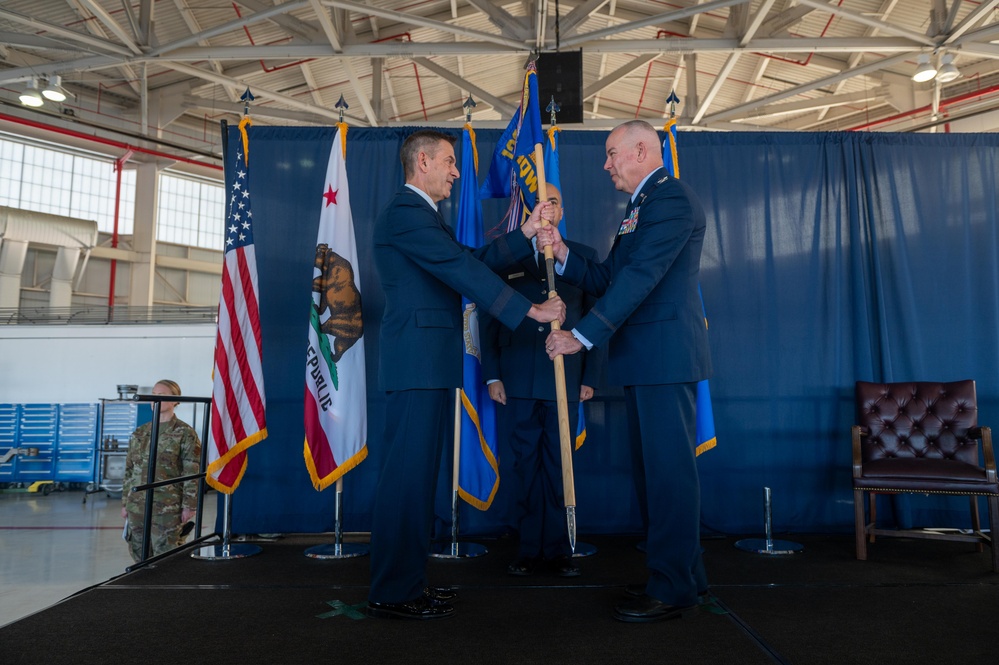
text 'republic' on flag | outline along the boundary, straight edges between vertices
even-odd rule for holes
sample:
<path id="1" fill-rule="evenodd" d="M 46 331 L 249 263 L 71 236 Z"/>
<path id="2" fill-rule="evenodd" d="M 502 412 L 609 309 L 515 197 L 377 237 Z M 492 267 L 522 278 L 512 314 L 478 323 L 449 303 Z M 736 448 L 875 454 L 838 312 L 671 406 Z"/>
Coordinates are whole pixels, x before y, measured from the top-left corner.
<path id="1" fill-rule="evenodd" d="M 323 191 L 316 193 L 320 219 L 315 251 L 305 372 L 304 420 L 305 424 L 304 458 L 313 486 L 318 490 L 326 489 L 367 457 L 366 387 L 361 290 L 345 160 L 347 125 L 339 122 L 328 159 Z"/>

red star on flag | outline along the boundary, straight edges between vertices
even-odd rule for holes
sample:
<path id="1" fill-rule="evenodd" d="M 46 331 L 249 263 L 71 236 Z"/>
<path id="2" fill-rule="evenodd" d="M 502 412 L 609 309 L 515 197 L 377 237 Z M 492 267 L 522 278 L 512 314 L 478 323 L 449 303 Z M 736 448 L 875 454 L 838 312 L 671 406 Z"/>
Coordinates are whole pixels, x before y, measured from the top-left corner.
<path id="1" fill-rule="evenodd" d="M 326 201 L 326 208 L 331 204 L 336 204 L 336 198 L 338 191 L 333 191 L 331 185 L 328 185 L 328 189 L 323 195 L 323 197 Z"/>

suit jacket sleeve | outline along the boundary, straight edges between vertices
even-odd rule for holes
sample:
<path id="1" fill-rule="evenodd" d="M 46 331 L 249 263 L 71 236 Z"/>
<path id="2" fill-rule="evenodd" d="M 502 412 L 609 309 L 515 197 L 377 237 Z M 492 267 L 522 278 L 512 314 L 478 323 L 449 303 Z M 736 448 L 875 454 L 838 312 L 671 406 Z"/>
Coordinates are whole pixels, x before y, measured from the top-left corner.
<path id="1" fill-rule="evenodd" d="M 591 350 L 584 350 L 583 354 L 583 371 L 581 379 L 581 384 L 595 389 L 602 386 L 604 378 L 604 368 L 606 361 L 607 353 L 605 347 L 594 346 Z M 592 308 L 596 302 L 596 298 L 588 294 L 584 295 L 583 315 L 587 314 Z"/>
<path id="2" fill-rule="evenodd" d="M 506 285 L 488 266 L 465 247 L 457 242 L 450 231 L 437 216 L 422 200 L 402 203 L 395 208 L 391 224 L 391 242 L 407 258 L 451 288 L 477 303 L 508 327 L 515 328 L 531 309 L 531 302 Z M 507 265 L 518 260 L 516 252 L 529 253 L 531 247 L 521 233 L 522 244 L 516 245 L 507 234 L 476 253 L 495 265 Z"/>
<path id="3" fill-rule="evenodd" d="M 606 349 L 595 347 L 590 350 L 581 352 L 581 363 L 582 367 L 581 384 L 595 389 L 602 384 L 604 367 L 606 360 Z M 577 242 L 565 240 L 577 265 L 586 265 L 580 260 L 596 263 L 597 253 L 593 248 Z M 590 311 L 597 301 L 595 296 L 584 290 L 582 295 L 581 308 L 579 314 L 580 319 Z M 578 282 L 574 282 L 562 275 L 561 279 L 566 282 L 578 287 Z"/>
<path id="4" fill-rule="evenodd" d="M 531 241 L 527 240 L 523 233 L 518 229 L 498 237 L 492 241 L 478 248 L 469 248 L 473 255 L 494 271 L 499 273 L 515 266 L 523 259 L 533 256 L 534 250 Z"/>
<path id="5" fill-rule="evenodd" d="M 502 380 L 499 359 L 499 322 L 487 313 L 483 313 L 479 318 L 481 374 L 483 381 Z"/>

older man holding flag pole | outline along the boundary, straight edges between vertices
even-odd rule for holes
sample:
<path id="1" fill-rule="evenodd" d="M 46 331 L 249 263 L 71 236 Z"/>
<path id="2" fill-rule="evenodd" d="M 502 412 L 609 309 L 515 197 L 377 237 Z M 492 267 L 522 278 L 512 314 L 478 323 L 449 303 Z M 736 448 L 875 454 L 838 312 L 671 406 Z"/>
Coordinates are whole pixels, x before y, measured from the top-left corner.
<path id="1" fill-rule="evenodd" d="M 711 360 L 697 286 L 706 222 L 703 208 L 690 188 L 665 170 L 658 131 L 645 121 L 633 120 L 615 127 L 605 142 L 606 159 L 604 165 L 617 189 L 629 193 L 629 203 L 606 261 L 596 262 L 570 252 L 553 227 L 541 229 L 537 242 L 551 245 L 567 282 L 578 285 L 600 299 L 571 331 L 552 330 L 547 341 L 549 356 L 574 353 L 588 347 L 608 345 L 608 382 L 624 388 L 636 481 L 644 484 L 648 524 L 646 558 L 649 578 L 637 594 L 614 608 L 613 618 L 627 622 L 649 622 L 681 617 L 697 607 L 698 596 L 708 591 L 700 549 L 700 491 L 696 460 L 696 383 L 711 376 Z"/>

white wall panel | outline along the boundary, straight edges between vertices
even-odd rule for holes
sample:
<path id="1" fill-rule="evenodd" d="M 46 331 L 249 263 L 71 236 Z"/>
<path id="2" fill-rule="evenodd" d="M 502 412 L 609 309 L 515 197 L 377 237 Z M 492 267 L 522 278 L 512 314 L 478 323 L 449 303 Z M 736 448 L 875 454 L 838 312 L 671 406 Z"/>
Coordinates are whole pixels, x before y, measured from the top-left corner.
<path id="1" fill-rule="evenodd" d="M 177 381 L 187 396 L 211 396 L 212 368 L 216 329 L 214 324 L 194 325 L 142 326 L 135 325 L 107 326 L 30 325 L 0 326 L 0 401 L 17 403 L 36 402 L 88 402 L 117 397 L 117 384 L 138 384 L 141 391 L 149 392 L 156 380 L 167 378 Z"/>

